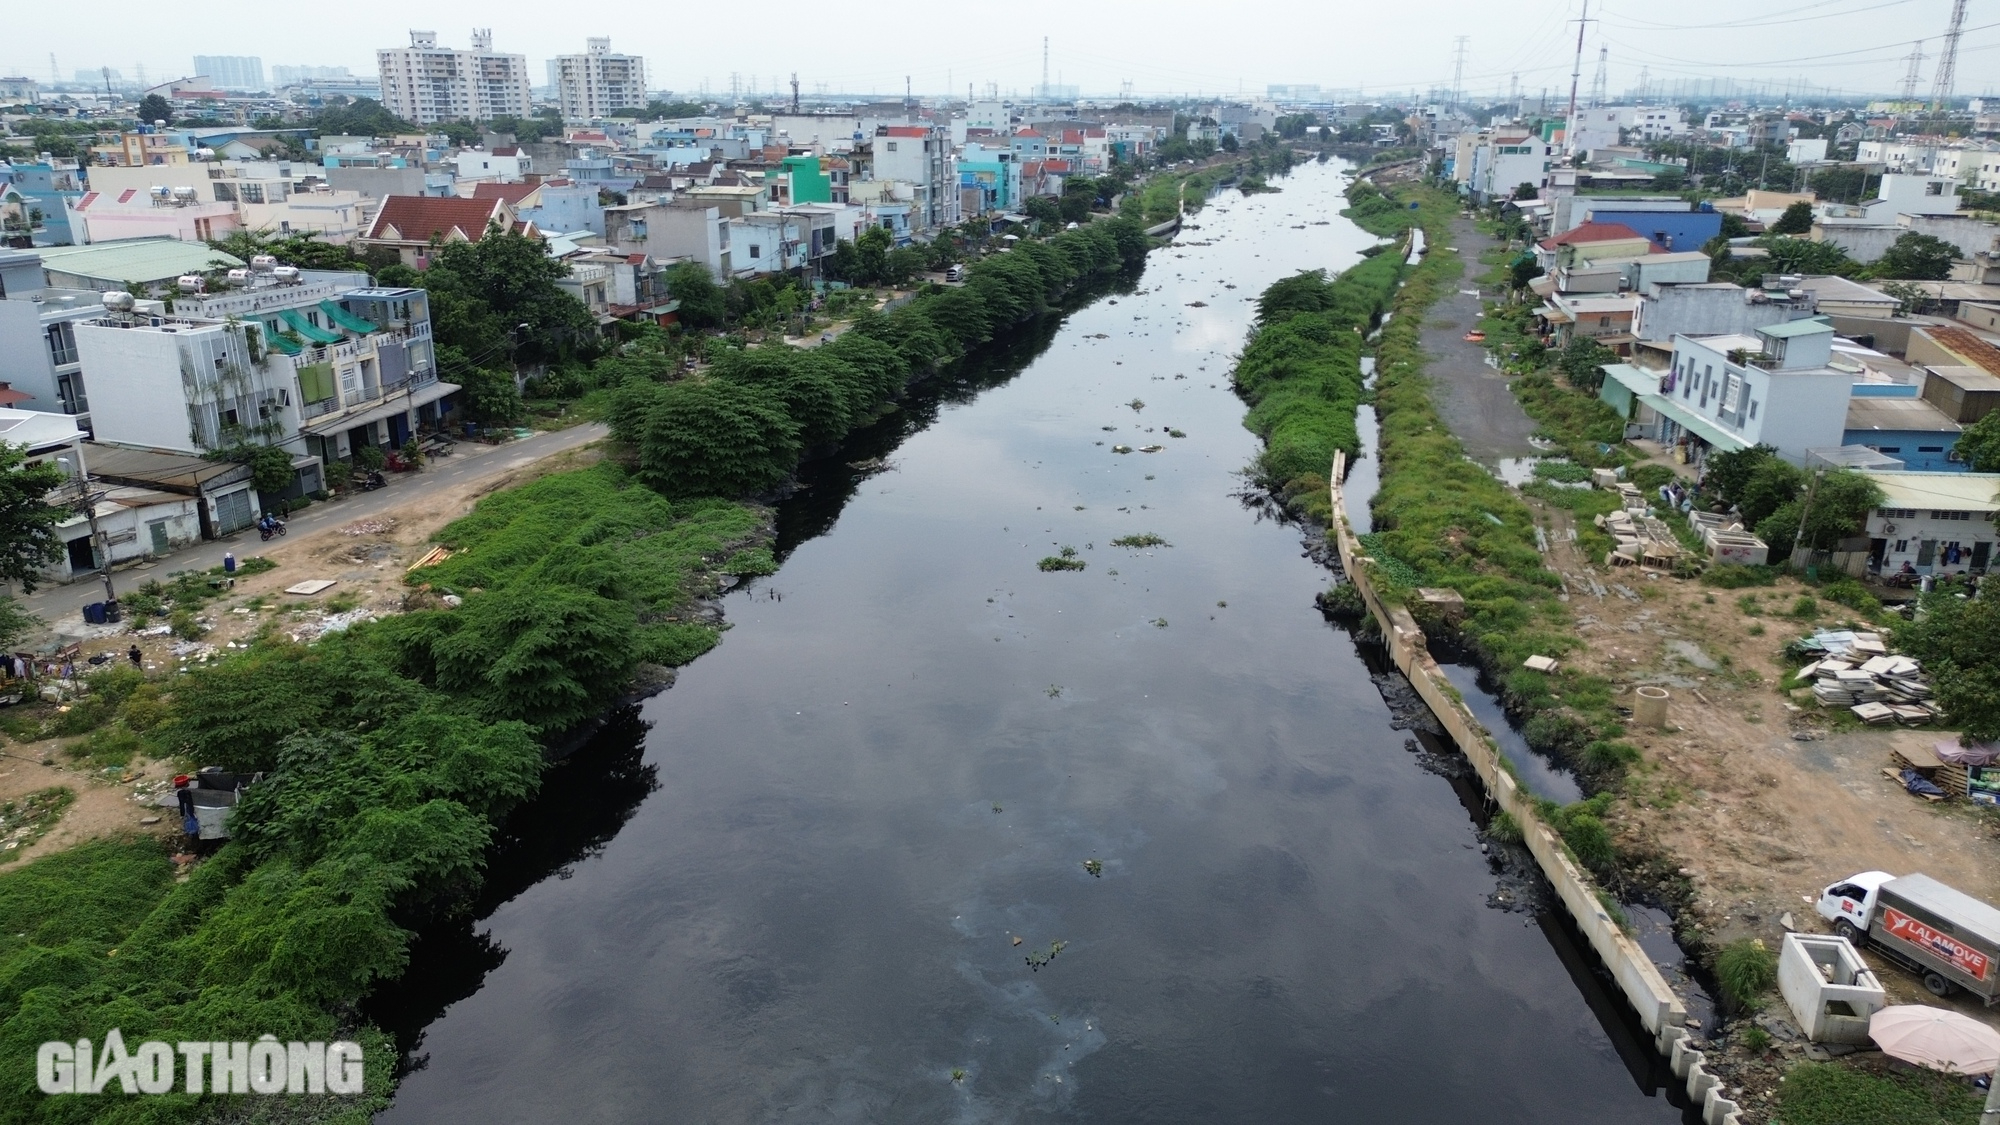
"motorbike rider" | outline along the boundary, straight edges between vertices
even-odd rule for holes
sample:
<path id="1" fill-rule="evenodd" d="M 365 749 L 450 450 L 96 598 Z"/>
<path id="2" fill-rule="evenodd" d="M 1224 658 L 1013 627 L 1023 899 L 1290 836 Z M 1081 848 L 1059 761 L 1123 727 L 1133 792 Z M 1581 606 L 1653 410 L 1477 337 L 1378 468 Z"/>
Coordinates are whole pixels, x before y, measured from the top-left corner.
<path id="1" fill-rule="evenodd" d="M 271 534 L 275 533 L 279 525 L 279 520 L 267 510 L 258 522 L 258 527 L 267 537 Z"/>

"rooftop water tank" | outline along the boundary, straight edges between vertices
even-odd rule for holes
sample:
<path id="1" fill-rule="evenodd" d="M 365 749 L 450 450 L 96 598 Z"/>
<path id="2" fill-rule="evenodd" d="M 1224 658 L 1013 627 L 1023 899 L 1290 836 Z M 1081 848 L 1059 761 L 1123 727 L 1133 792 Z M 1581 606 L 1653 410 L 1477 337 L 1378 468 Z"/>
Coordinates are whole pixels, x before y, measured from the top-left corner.
<path id="1" fill-rule="evenodd" d="M 129 313 L 135 308 L 136 300 L 131 293 L 120 291 L 110 291 L 102 294 L 102 304 L 108 311 L 120 313 Z"/>
<path id="2" fill-rule="evenodd" d="M 297 268 L 289 266 L 278 266 L 272 272 L 274 277 L 281 282 L 297 282 L 300 277 L 300 272 Z"/>
<path id="3" fill-rule="evenodd" d="M 200 274 L 181 275 L 177 280 L 177 287 L 180 292 L 186 294 L 195 294 L 205 292 L 206 281 Z"/>

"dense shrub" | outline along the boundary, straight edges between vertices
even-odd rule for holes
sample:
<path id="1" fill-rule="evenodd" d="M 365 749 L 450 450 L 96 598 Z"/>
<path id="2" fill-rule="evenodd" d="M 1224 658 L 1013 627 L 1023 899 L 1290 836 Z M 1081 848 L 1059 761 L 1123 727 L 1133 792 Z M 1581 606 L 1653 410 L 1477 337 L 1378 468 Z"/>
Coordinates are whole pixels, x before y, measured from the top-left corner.
<path id="1" fill-rule="evenodd" d="M 1777 955 L 1756 938 L 1742 938 L 1728 944 L 1717 954 L 1714 970 L 1724 998 L 1732 1008 L 1739 1011 L 1754 1007 L 1761 996 L 1775 986 L 1777 978 Z"/>

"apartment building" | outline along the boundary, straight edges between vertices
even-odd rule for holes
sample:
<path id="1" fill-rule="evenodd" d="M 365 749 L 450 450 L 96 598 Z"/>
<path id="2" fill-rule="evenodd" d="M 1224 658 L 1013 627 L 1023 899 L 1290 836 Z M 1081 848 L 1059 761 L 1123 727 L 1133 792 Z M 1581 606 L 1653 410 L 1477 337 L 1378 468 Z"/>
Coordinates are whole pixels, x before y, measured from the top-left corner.
<path id="1" fill-rule="evenodd" d="M 213 85 L 224 90 L 247 92 L 267 90 L 261 57 L 249 56 L 197 56 L 193 59 L 196 74 L 209 78 Z"/>
<path id="2" fill-rule="evenodd" d="M 608 36 L 587 38 L 585 53 L 557 56 L 552 65 L 558 101 L 564 121 L 585 122 L 605 116 L 620 108 L 642 108 L 647 104 L 645 62 L 641 56 L 612 53 Z"/>
<path id="3" fill-rule="evenodd" d="M 487 121 L 498 115 L 528 116 L 531 111 L 530 79 L 526 55 L 494 53 L 490 28 L 473 30 L 470 50 L 439 47 L 436 32 L 411 30 L 408 48 L 381 49 L 377 53 L 383 103 L 394 114 L 421 125 L 460 120 Z"/>

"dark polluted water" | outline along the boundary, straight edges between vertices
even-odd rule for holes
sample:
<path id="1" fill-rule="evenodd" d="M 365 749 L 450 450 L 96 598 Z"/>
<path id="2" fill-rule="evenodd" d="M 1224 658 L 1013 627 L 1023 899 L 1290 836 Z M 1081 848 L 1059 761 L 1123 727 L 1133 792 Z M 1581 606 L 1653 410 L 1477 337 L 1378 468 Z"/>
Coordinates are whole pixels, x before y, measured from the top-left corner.
<path id="1" fill-rule="evenodd" d="M 370 1009 L 413 1047 L 412 1070 L 384 1122 L 1011 1122 L 1050 1118 L 1142 1122 L 1667 1122 L 1680 1118 L 1629 1054 L 1561 923 L 1488 907 L 1497 882 L 1457 788 L 1407 749 L 1353 640 L 1314 610 L 1328 573 L 1303 553 L 1300 532 L 1239 495 L 1255 445 L 1226 377 L 1263 287 L 1298 268 L 1344 268 L 1373 239 L 1339 218 L 1339 166 L 1306 166 L 1269 196 L 1222 195 L 1131 284 L 1023 334 L 815 467 L 782 514 L 784 568 L 728 597 L 726 640 L 642 708 L 550 775 L 554 790 L 509 826 L 479 920 L 424 935 L 409 978 Z M 1035 563 L 1070 546 L 1087 568 L 1046 574 Z M 1143 533 L 1171 545 L 1121 549 L 1112 539 Z"/>

